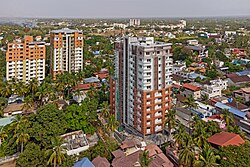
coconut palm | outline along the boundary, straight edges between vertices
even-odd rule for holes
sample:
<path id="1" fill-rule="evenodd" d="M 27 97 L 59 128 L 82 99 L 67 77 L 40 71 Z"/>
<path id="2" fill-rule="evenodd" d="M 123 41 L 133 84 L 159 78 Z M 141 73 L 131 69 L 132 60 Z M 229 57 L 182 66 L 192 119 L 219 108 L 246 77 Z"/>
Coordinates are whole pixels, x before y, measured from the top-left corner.
<path id="1" fill-rule="evenodd" d="M 180 164 L 186 166 L 184 167 L 189 166 L 192 164 L 192 163 L 194 159 L 194 145 L 191 137 L 189 136 L 186 138 L 185 139 L 184 144 L 181 150 L 180 149 L 179 158 Z"/>
<path id="2" fill-rule="evenodd" d="M 20 81 L 18 82 L 13 83 L 13 92 L 19 96 L 23 96 L 27 94 L 27 87 L 25 83 Z"/>
<path id="3" fill-rule="evenodd" d="M 154 160 L 150 157 L 149 156 L 149 152 L 144 150 L 140 155 L 140 157 L 141 167 L 149 167 L 152 160 Z"/>
<path id="4" fill-rule="evenodd" d="M 194 99 L 191 95 L 189 96 L 185 99 L 184 104 L 186 104 L 187 108 L 191 109 L 192 108 L 197 108 L 198 104 L 194 102 L 196 101 Z"/>
<path id="5" fill-rule="evenodd" d="M 114 132 L 114 130 L 118 128 L 119 124 L 120 123 L 116 120 L 115 115 L 110 115 L 110 117 L 108 119 L 106 127 L 109 131 Z"/>
<path id="6" fill-rule="evenodd" d="M 167 125 L 169 136 L 171 135 L 171 131 L 174 127 L 175 129 L 176 124 L 177 124 L 175 116 L 176 114 L 176 110 L 170 110 L 167 115 L 166 118 L 165 123 L 165 127 Z"/>
<path id="7" fill-rule="evenodd" d="M 28 92 L 32 94 L 33 97 L 34 95 L 37 91 L 38 89 L 39 83 L 37 79 L 33 79 L 28 83 L 27 88 Z"/>
<path id="8" fill-rule="evenodd" d="M 53 138 L 52 141 L 52 146 L 54 146 L 50 149 L 45 151 L 45 155 L 49 158 L 47 162 L 47 165 L 51 164 L 52 165 L 55 167 L 58 165 L 62 164 L 62 163 L 65 159 L 65 155 L 66 151 L 65 150 L 62 146 L 62 141 L 61 139 L 57 137 L 58 138 Z"/>
<path id="9" fill-rule="evenodd" d="M 4 130 L 3 131 L 3 127 L 0 127 L 1 131 L 0 132 L 0 147 L 2 143 L 2 140 L 3 142 L 5 138 L 8 137 L 8 136 Z"/>
<path id="10" fill-rule="evenodd" d="M 194 166 L 197 167 L 210 167 L 219 166 L 219 164 L 215 162 L 220 159 L 220 156 L 219 155 L 215 155 L 214 151 L 212 150 L 208 144 L 206 144 L 203 149 L 200 155 L 199 154 L 199 159 L 194 162 Z"/>
<path id="11" fill-rule="evenodd" d="M 23 152 L 23 148 L 25 143 L 27 143 L 30 138 L 29 134 L 26 132 L 26 126 L 21 126 L 15 133 L 14 138 L 16 138 L 16 141 L 17 147 L 20 143 L 21 145 L 21 153 Z"/>
<path id="12" fill-rule="evenodd" d="M 0 89 L 0 96 L 5 97 L 10 97 L 11 96 L 13 92 L 12 91 L 12 87 L 10 83 L 8 82 L 3 82 L 2 84 L 1 82 Z"/>
<path id="13" fill-rule="evenodd" d="M 185 127 L 184 127 L 181 123 L 176 131 L 175 135 L 174 136 L 175 142 L 178 146 L 179 147 L 183 145 L 184 143 L 184 139 L 187 138 L 188 134 L 186 131 Z"/>
<path id="14" fill-rule="evenodd" d="M 101 106 L 101 113 L 104 118 L 108 118 L 110 115 L 109 105 L 108 102 L 107 103 L 106 101 L 102 103 Z"/>
<path id="15" fill-rule="evenodd" d="M 235 123 L 233 118 L 233 114 L 231 113 L 230 113 L 228 109 L 223 109 L 222 111 L 222 115 L 225 122 L 227 126 L 227 127 L 231 125 L 234 125 Z"/>

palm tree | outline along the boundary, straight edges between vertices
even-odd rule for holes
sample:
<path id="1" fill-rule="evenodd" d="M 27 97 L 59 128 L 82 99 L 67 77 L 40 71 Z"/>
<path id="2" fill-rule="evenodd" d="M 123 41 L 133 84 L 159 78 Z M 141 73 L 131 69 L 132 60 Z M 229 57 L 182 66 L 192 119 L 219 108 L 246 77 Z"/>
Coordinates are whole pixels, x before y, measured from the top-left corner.
<path id="1" fill-rule="evenodd" d="M 184 143 L 183 147 L 180 151 L 179 158 L 180 164 L 184 165 L 186 167 L 186 166 L 190 166 L 192 162 L 193 161 L 195 156 L 194 155 L 194 147 L 192 139 L 189 135 L 185 140 Z"/>
<path id="2" fill-rule="evenodd" d="M 210 167 L 219 166 L 219 164 L 215 162 L 220 159 L 220 156 L 219 155 L 215 155 L 214 151 L 212 150 L 208 144 L 206 144 L 201 153 L 199 156 L 199 159 L 194 162 L 194 166 L 197 167 Z"/>
<path id="3" fill-rule="evenodd" d="M 23 147 L 25 143 L 27 143 L 30 138 L 29 134 L 25 132 L 27 131 L 23 129 L 18 131 L 17 131 L 15 135 L 14 134 L 14 138 L 16 138 L 16 142 L 17 146 L 19 144 L 21 144 L 21 154 L 23 151 Z"/>
<path id="4" fill-rule="evenodd" d="M 184 139 L 187 138 L 188 134 L 186 131 L 185 127 L 181 124 L 180 124 L 177 130 L 177 133 L 174 135 L 175 143 L 178 144 L 178 147 L 182 146 L 184 143 Z"/>
<path id="5" fill-rule="evenodd" d="M 106 101 L 101 104 L 101 109 L 102 115 L 104 118 L 108 118 L 110 115 L 109 105 L 108 102 L 106 102 Z"/>
<path id="6" fill-rule="evenodd" d="M 175 116 L 176 114 L 176 110 L 170 110 L 167 115 L 165 122 L 165 127 L 167 124 L 169 136 L 168 134 L 169 137 L 171 135 L 171 131 L 174 127 L 175 129 L 176 123 L 177 125 Z"/>
<path id="7" fill-rule="evenodd" d="M 27 86 L 27 88 L 28 92 L 32 94 L 33 97 L 34 95 L 37 91 L 38 89 L 39 83 L 37 79 L 32 79 Z"/>
<path id="8" fill-rule="evenodd" d="M 194 99 L 191 95 L 187 97 L 184 102 L 186 104 L 187 108 L 191 109 L 192 108 L 197 108 L 198 104 L 194 102 L 196 101 Z"/>
<path id="9" fill-rule="evenodd" d="M 12 87 L 10 83 L 9 82 L 5 82 L 1 84 L 0 87 L 0 95 L 4 97 L 10 97 L 11 96 L 13 92 L 12 91 Z"/>
<path id="10" fill-rule="evenodd" d="M 114 132 L 114 130 L 118 128 L 119 124 L 120 123 L 116 120 L 115 115 L 110 115 L 110 117 L 109 117 L 107 122 L 108 122 L 106 126 L 109 131 Z"/>
<path id="11" fill-rule="evenodd" d="M 28 97 L 25 97 L 24 101 L 24 105 L 22 107 L 22 111 L 23 109 L 26 113 L 27 112 L 31 109 L 33 108 L 34 104 L 34 98 L 30 96 L 26 96 Z"/>
<path id="12" fill-rule="evenodd" d="M 53 148 L 50 149 L 45 151 L 45 155 L 50 158 L 48 159 L 47 164 L 47 165 L 51 164 L 52 165 L 55 167 L 58 165 L 61 165 L 62 163 L 65 159 L 65 155 L 66 151 L 65 150 L 62 146 L 62 139 L 57 137 L 58 138 L 53 138 L 52 140 L 52 144 Z"/>
<path id="13" fill-rule="evenodd" d="M 152 160 L 154 160 L 150 157 L 149 156 L 149 152 L 145 150 L 146 151 L 143 151 L 140 155 L 140 157 L 141 167 L 149 167 Z"/>
<path id="14" fill-rule="evenodd" d="M 228 126 L 236 124 L 234 122 L 233 115 L 234 114 L 230 113 L 228 109 L 223 109 L 222 111 L 222 115 L 225 122 L 227 126 L 228 129 Z"/>
<path id="15" fill-rule="evenodd" d="M 8 137 L 8 136 L 4 130 L 3 131 L 3 127 L 0 127 L 1 131 L 0 132 L 0 147 L 2 143 L 2 140 L 3 142 L 5 138 Z"/>
<path id="16" fill-rule="evenodd" d="M 27 87 L 25 83 L 20 81 L 18 82 L 13 83 L 13 89 L 14 93 L 15 93 L 19 96 L 23 96 L 27 94 Z"/>
<path id="17" fill-rule="evenodd" d="M 29 124 L 29 123 L 27 119 L 23 116 L 19 115 L 16 115 L 13 119 L 12 117 L 12 121 L 13 121 L 10 126 L 11 129 L 14 130 L 15 134 L 16 132 L 17 131 L 22 128 L 22 126 L 26 125 L 27 127 Z"/>

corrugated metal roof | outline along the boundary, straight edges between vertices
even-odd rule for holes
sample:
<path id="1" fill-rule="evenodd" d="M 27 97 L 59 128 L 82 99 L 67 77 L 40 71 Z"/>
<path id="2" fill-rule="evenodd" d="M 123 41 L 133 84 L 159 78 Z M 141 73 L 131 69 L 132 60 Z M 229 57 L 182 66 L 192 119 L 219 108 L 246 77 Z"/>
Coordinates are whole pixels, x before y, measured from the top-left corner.
<path id="1" fill-rule="evenodd" d="M 3 126 L 5 126 L 13 122 L 12 119 L 13 118 L 15 117 L 7 117 L 5 118 L 1 118 L 0 121 L 0 127 Z"/>
<path id="2" fill-rule="evenodd" d="M 218 102 L 214 105 L 217 107 L 221 109 L 228 109 L 229 111 L 230 112 L 239 117 L 244 118 L 246 115 L 247 114 L 239 110 L 232 107 L 226 105 L 220 102 Z"/>

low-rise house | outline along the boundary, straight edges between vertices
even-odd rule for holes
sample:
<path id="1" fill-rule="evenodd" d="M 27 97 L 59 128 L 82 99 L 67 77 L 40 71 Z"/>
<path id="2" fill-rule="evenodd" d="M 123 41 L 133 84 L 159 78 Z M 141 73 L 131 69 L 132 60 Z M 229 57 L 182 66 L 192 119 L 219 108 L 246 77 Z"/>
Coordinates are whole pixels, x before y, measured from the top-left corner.
<path id="1" fill-rule="evenodd" d="M 248 88 L 242 88 L 239 90 L 234 91 L 233 94 L 234 97 L 238 97 L 243 98 L 245 102 L 248 102 L 250 99 L 250 87 L 246 87 Z"/>
<path id="2" fill-rule="evenodd" d="M 185 48 L 190 49 L 192 52 L 197 54 L 198 55 L 197 59 L 198 57 L 198 60 L 200 60 L 204 58 L 208 57 L 208 51 L 205 47 L 199 46 L 185 46 Z"/>
<path id="3" fill-rule="evenodd" d="M 84 91 L 80 91 L 78 92 L 74 92 L 73 95 L 73 100 L 74 100 L 78 103 L 80 103 L 87 97 L 85 92 Z"/>
<path id="4" fill-rule="evenodd" d="M 6 109 L 5 107 L 3 111 L 4 113 L 3 115 L 6 117 L 17 115 L 20 114 L 18 115 L 28 114 L 32 113 L 36 111 L 34 107 L 31 107 L 31 108 L 25 105 L 25 103 L 12 103 L 8 105 L 7 104 Z"/>
<path id="5" fill-rule="evenodd" d="M 220 129 L 225 129 L 226 128 L 226 124 L 224 120 L 222 115 L 216 114 L 218 115 L 213 115 L 209 117 L 205 118 L 202 118 L 203 121 L 207 122 L 211 121 L 216 122 L 219 126 Z"/>
<path id="6" fill-rule="evenodd" d="M 175 63 L 174 65 L 173 63 L 172 72 L 174 74 L 178 73 L 176 72 L 184 71 L 186 68 L 186 64 L 184 63 Z"/>
<path id="7" fill-rule="evenodd" d="M 89 149 L 89 144 L 87 140 L 86 135 L 82 132 L 84 131 L 81 130 L 72 132 L 59 136 L 64 140 L 65 143 L 61 146 L 65 148 L 68 155 L 79 155 L 80 152 L 85 151 Z"/>
<path id="8" fill-rule="evenodd" d="M 185 97 L 192 96 L 195 100 L 200 98 L 201 96 L 201 88 L 192 84 L 186 83 L 184 84 L 183 85 L 183 89 L 185 90 L 180 93 L 181 94 Z"/>
<path id="9" fill-rule="evenodd" d="M 187 40 L 187 44 L 190 45 L 194 45 L 194 46 L 199 44 L 199 41 L 195 39 L 191 40 Z"/>
<path id="10" fill-rule="evenodd" d="M 217 96 L 221 97 L 222 95 L 222 90 L 223 90 L 227 89 L 228 83 L 227 85 L 228 81 L 227 80 L 223 80 L 219 79 L 218 80 L 214 80 L 210 81 L 210 84 L 206 84 L 203 86 L 203 90 L 201 92 L 202 95 L 207 95 L 209 99 Z"/>
<path id="11" fill-rule="evenodd" d="M 150 163 L 149 167 L 163 167 L 165 166 L 170 167 L 174 167 L 173 163 L 172 163 L 157 145 L 153 144 L 147 145 L 143 142 L 139 143 L 133 140 L 125 140 L 122 144 L 118 150 L 112 152 L 113 156 L 115 157 L 112 162 L 112 166 L 115 167 L 120 167 L 141 166 L 140 156 L 143 152 L 144 151 L 148 151 L 149 155 L 149 157 L 153 159 Z"/>
<path id="12" fill-rule="evenodd" d="M 233 74 L 227 74 L 226 77 L 227 75 L 228 85 L 231 86 L 239 86 L 243 84 L 249 83 L 250 81 L 250 77 L 246 75 L 238 75 L 235 73 L 231 73 Z"/>
<path id="13" fill-rule="evenodd" d="M 213 146 L 216 148 L 220 147 L 231 146 L 229 145 L 234 146 L 240 146 L 240 145 L 245 143 L 245 142 L 240 136 L 240 135 L 232 133 L 226 132 L 222 132 L 218 133 L 208 138 L 207 141 Z"/>
<path id="14" fill-rule="evenodd" d="M 245 112 L 250 111 L 250 107 L 249 107 L 246 105 L 239 102 L 232 100 L 234 101 L 232 101 L 225 103 L 225 104 L 229 106 L 237 109 L 243 112 Z"/>
<path id="15" fill-rule="evenodd" d="M 233 107 L 231 107 L 228 105 L 224 104 L 220 102 L 217 102 L 215 105 L 217 111 L 227 110 L 233 114 L 234 114 L 235 119 L 239 120 L 240 119 L 245 119 L 246 117 L 246 113 L 239 110 Z"/>

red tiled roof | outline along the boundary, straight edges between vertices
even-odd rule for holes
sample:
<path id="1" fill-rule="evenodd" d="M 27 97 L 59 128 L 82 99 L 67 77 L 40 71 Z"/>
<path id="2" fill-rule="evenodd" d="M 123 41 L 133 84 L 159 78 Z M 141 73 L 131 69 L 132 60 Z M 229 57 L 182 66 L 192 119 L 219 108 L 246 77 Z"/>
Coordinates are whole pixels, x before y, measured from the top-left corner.
<path id="1" fill-rule="evenodd" d="M 99 83 L 89 83 L 87 84 L 79 84 L 75 87 L 72 89 L 77 90 L 89 90 L 93 84 L 94 88 L 98 88 L 101 87 Z"/>
<path id="2" fill-rule="evenodd" d="M 94 73 L 95 77 L 101 78 L 102 79 L 106 79 L 107 78 L 109 74 L 108 71 L 100 71 L 102 72 L 98 72 Z"/>
<path id="3" fill-rule="evenodd" d="M 151 145 L 147 145 L 145 149 L 149 152 L 149 157 L 154 156 L 154 155 L 162 153 L 162 151 L 158 146 L 154 144 L 149 144 Z"/>
<path id="4" fill-rule="evenodd" d="M 134 139 L 127 139 L 123 141 L 121 146 L 119 147 L 123 149 L 134 147 L 139 144 L 138 141 L 137 141 Z"/>
<path id="5" fill-rule="evenodd" d="M 192 91 L 199 91 L 201 88 L 197 86 L 187 83 L 183 84 L 183 87 L 186 89 L 188 89 Z"/>
<path id="6" fill-rule="evenodd" d="M 218 133 L 214 135 L 209 138 L 208 137 L 208 142 L 218 146 L 230 146 L 228 145 L 238 146 L 244 143 L 245 141 L 237 134 L 226 132 L 220 132 L 222 133 Z"/>
<path id="7" fill-rule="evenodd" d="M 109 161 L 105 158 L 99 156 L 95 158 L 92 160 L 92 164 L 93 163 L 95 167 L 110 167 L 110 165 Z"/>

